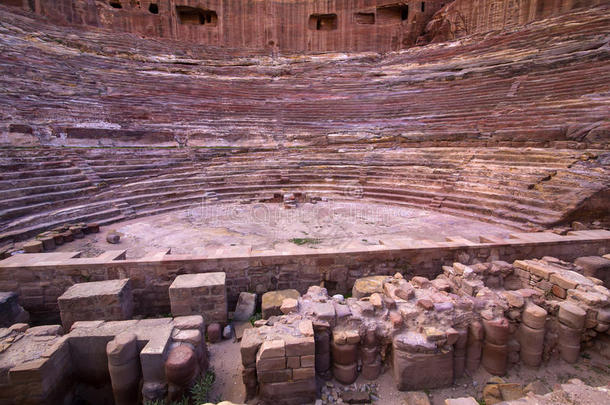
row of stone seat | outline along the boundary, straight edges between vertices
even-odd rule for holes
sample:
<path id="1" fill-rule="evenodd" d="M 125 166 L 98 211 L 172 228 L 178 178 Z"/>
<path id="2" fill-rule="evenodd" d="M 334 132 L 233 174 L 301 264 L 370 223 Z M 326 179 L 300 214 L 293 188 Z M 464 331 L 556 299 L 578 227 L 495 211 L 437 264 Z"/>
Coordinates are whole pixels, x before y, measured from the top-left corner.
<path id="1" fill-rule="evenodd" d="M 571 173 L 582 153 L 574 151 L 540 150 L 520 152 L 518 163 L 511 160 L 515 153 L 511 150 L 472 149 L 467 157 L 458 158 L 455 148 L 408 149 L 367 152 L 362 151 L 337 153 L 331 148 L 324 153 L 324 148 L 298 154 L 289 152 L 253 152 L 208 159 L 210 154 L 193 152 L 190 157 L 173 158 L 181 151 L 145 149 L 79 149 L 68 152 L 88 163 L 104 162 L 103 165 L 87 164 L 88 168 L 103 181 L 112 179 L 108 187 L 100 189 L 86 180 L 65 183 L 65 176 L 57 176 L 57 184 L 30 187 L 26 195 L 1 201 L 5 208 L 0 214 L 9 232 L 21 229 L 44 229 L 36 226 L 54 220 L 53 225 L 65 221 L 94 221 L 126 217 L 116 205 L 128 205 L 132 217 L 166 211 L 169 206 L 184 207 L 201 202 L 201 196 L 208 191 L 217 193 L 220 198 L 231 200 L 255 199 L 286 191 L 304 191 L 345 198 L 346 191 L 356 188 L 360 197 L 381 201 L 434 209 L 517 226 L 529 222 L 545 225 L 561 219 L 574 202 L 569 195 L 586 196 L 603 187 L 604 168 Z M 123 170 L 132 161 L 141 162 L 143 157 L 156 158 L 160 165 L 133 171 Z M 599 183 L 592 190 L 582 189 L 583 175 L 590 184 Z M 24 188 L 6 189 L 6 196 L 20 195 Z M 493 169 L 499 175 L 491 179 L 487 174 Z M 552 195 L 563 195 L 562 200 L 554 199 Z M 53 176 L 43 178 L 47 183 Z M 545 193 L 537 190 L 543 186 Z"/>
<path id="2" fill-rule="evenodd" d="M 113 47 L 127 48 L 127 43 L 146 51 L 148 43 L 127 35 L 112 39 L 111 43 L 126 42 L 96 49 L 108 37 L 102 32 L 64 41 L 57 49 L 49 46 L 42 51 L 20 37 L 19 30 L 38 33 L 42 41 L 53 43 L 57 31 L 39 21 L 11 18 L 6 28 L 8 37 L 13 39 L 4 66 L 7 71 L 0 85 L 7 90 L 5 98 L 18 117 L 38 100 L 20 99 L 14 90 L 15 75 L 27 66 L 37 66 L 37 73 L 52 85 L 43 87 L 32 81 L 24 84 L 30 94 L 40 94 L 38 102 L 48 98 L 63 109 L 59 118 L 52 107 L 42 108 L 28 118 L 35 124 L 48 119 L 57 123 L 58 130 L 75 122 L 99 122 L 98 111 L 119 111 L 116 124 L 132 129 L 176 133 L 175 117 L 179 116 L 185 130 L 243 138 L 255 133 L 275 142 L 275 131 L 285 137 L 309 143 L 335 132 L 353 132 L 354 122 L 362 132 L 370 131 L 379 136 L 396 136 L 413 131 L 434 132 L 447 137 L 466 136 L 479 142 L 484 138 L 511 139 L 518 135 L 521 142 L 546 142 L 545 136 L 556 141 L 564 137 L 565 127 L 603 121 L 607 101 L 598 95 L 600 81 L 607 76 L 603 34 L 609 26 L 601 8 L 572 16 L 568 15 L 526 27 L 503 38 L 478 37 L 464 40 L 452 47 L 439 45 L 406 51 L 383 58 L 369 54 L 347 57 L 327 56 L 284 58 L 272 63 L 262 57 L 257 63 L 228 62 L 221 55 L 218 60 L 192 58 L 176 67 L 177 56 L 162 58 L 157 54 L 160 45 L 150 40 L 152 58 L 116 54 Z M 65 49 L 85 48 L 84 52 L 67 57 L 74 69 L 66 70 Z M 549 28 L 558 33 L 557 41 L 545 41 Z M 117 89 L 110 93 L 98 83 L 109 83 Z M 172 101 L 172 95 L 180 95 L 180 108 Z M 62 92 L 69 93 L 70 99 L 79 102 L 68 102 Z"/>

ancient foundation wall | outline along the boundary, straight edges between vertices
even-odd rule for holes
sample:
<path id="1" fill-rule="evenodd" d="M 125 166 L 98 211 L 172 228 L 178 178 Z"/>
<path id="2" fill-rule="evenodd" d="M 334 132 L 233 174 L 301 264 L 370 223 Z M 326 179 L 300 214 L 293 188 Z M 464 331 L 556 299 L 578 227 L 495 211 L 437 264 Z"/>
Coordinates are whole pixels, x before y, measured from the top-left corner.
<path id="1" fill-rule="evenodd" d="M 457 239 L 453 242 L 433 242 L 406 240 L 402 243 L 372 246 L 366 251 L 346 248 L 341 251 L 321 249 L 314 253 L 307 249 L 284 254 L 273 251 L 256 252 L 246 248 L 222 249 L 203 257 L 166 255 L 162 253 L 137 260 L 124 260 L 124 251 L 107 252 L 97 258 L 78 258 L 78 253 L 50 253 L 17 255 L 0 262 L 0 291 L 14 291 L 19 293 L 21 305 L 29 312 L 34 321 L 59 322 L 58 297 L 72 285 L 80 282 L 127 278 L 131 281 L 134 300 L 134 314 L 147 316 L 170 312 L 169 288 L 177 275 L 213 272 L 226 272 L 228 307 L 233 308 L 241 291 L 255 291 L 260 294 L 266 291 L 293 288 L 305 293 L 309 286 L 323 283 L 330 293 L 345 293 L 351 289 L 356 279 L 371 275 L 391 275 L 397 272 L 404 274 L 407 279 L 415 275 L 433 278 L 442 272 L 442 266 L 458 262 L 469 264 L 498 260 L 512 261 L 527 257 L 533 258 L 551 256 L 564 260 L 573 260 L 581 256 L 602 255 L 610 252 L 610 231 L 578 231 L 562 236 L 551 233 L 515 234 L 514 238 L 492 243 L 476 243 Z"/>

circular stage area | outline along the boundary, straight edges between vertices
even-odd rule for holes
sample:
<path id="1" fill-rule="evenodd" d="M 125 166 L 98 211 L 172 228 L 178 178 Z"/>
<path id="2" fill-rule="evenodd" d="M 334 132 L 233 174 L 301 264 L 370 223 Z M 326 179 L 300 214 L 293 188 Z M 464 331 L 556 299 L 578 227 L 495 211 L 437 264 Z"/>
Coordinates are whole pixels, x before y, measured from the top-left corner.
<path id="1" fill-rule="evenodd" d="M 170 248 L 173 254 L 201 255 L 212 249 L 234 246 L 251 246 L 252 250 L 276 250 L 289 251 L 297 246 L 313 249 L 323 248 L 336 248 L 384 244 L 389 241 L 406 238 L 444 241 L 446 237 L 457 236 L 477 241 L 480 235 L 507 237 L 510 230 L 499 226 L 431 211 L 360 201 L 321 201 L 316 204 L 308 203 L 299 203 L 296 208 L 286 209 L 279 203 L 260 203 L 244 204 L 220 202 L 196 206 L 190 209 L 116 223 L 103 229 L 101 233 L 88 235 L 83 239 L 61 246 L 59 251 L 82 251 L 84 256 L 96 255 L 102 251 L 119 248 L 126 249 L 128 258 L 138 258 Z M 106 234 L 114 229 L 122 235 L 119 245 L 112 245 L 106 242 Z"/>

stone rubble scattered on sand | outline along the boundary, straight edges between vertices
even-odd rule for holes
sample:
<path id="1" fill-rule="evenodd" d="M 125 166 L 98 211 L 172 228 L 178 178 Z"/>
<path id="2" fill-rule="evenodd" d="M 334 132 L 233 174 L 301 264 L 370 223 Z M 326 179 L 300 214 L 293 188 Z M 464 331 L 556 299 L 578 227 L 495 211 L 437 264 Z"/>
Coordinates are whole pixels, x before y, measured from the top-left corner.
<path id="1" fill-rule="evenodd" d="M 337 404 L 361 404 L 372 403 L 379 400 L 377 394 L 378 384 L 374 383 L 365 383 L 361 384 L 355 383 L 345 386 L 332 382 L 327 382 L 322 385 L 321 396 L 316 402 L 316 404 L 324 405 Z"/>

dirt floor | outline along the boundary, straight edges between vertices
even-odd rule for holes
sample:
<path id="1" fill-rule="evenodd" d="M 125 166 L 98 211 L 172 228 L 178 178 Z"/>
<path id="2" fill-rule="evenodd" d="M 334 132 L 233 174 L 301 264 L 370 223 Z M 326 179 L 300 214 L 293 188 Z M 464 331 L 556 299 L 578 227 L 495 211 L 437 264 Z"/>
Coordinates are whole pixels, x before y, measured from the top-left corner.
<path id="1" fill-rule="evenodd" d="M 383 239 L 404 238 L 444 241 L 446 236 L 460 236 L 478 242 L 478 235 L 508 236 L 511 230 L 494 225 L 435 212 L 374 203 L 356 202 L 328 202 L 302 203 L 295 209 L 284 209 L 281 204 L 252 204 L 220 203 L 117 223 L 103 228 L 101 233 L 88 235 L 84 238 L 58 247 L 57 251 L 82 251 L 84 256 L 95 256 L 103 251 L 114 249 L 126 249 L 128 258 L 137 258 L 171 248 L 173 254 L 202 254 L 208 250 L 222 247 L 250 245 L 253 250 L 272 249 L 287 250 L 296 244 L 313 249 L 324 247 L 339 247 L 349 244 L 373 245 L 383 243 Z M 119 245 L 112 245 L 106 242 L 106 233 L 114 229 L 122 235 Z"/>
<path id="2" fill-rule="evenodd" d="M 557 384 L 565 383 L 572 378 L 577 378 L 592 386 L 604 386 L 610 384 L 610 366 L 605 359 L 595 352 L 586 352 L 578 362 L 572 365 L 558 359 L 552 360 L 538 369 L 518 365 L 511 368 L 508 373 L 503 379 L 507 382 L 520 383 L 526 385 L 537 380 L 550 391 Z M 227 339 L 219 343 L 208 345 L 211 359 L 211 366 L 217 375 L 211 398 L 226 400 L 236 403 L 244 403 L 245 389 L 241 381 L 241 361 L 239 349 L 239 344 Z M 458 379 L 453 386 L 441 389 L 423 390 L 429 395 L 432 405 L 444 405 L 444 399 L 470 396 L 481 400 L 483 388 L 492 375 L 485 371 L 483 367 L 479 367 L 476 374 Z M 397 390 L 390 368 L 386 370 L 375 382 L 378 386 L 377 394 L 379 398 L 375 403 L 381 405 L 404 405 L 405 393 Z M 355 384 L 371 383 L 360 376 Z M 333 381 L 336 386 L 341 386 L 339 382 Z"/>

